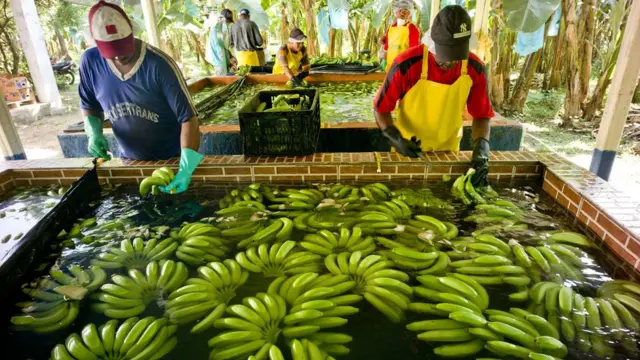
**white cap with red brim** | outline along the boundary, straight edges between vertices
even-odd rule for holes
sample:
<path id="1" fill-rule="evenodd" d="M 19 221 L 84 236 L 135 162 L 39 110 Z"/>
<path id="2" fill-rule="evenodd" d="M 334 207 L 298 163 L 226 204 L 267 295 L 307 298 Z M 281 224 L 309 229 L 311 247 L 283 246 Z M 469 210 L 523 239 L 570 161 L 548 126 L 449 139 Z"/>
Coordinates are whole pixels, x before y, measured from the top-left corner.
<path id="1" fill-rule="evenodd" d="M 132 26 L 130 20 L 122 9 L 114 4 L 100 1 L 90 9 L 89 16 L 89 25 L 91 34 L 101 55 L 105 58 L 110 59 L 120 56 L 130 56 L 134 54 L 135 50 L 135 43 Z"/>

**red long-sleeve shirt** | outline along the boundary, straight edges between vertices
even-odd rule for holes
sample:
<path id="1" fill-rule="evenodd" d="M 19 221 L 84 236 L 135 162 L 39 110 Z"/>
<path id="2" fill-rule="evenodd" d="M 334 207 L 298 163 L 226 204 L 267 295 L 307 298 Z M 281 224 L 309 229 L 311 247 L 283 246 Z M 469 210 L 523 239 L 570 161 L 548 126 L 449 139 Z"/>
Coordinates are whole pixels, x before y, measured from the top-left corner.
<path id="1" fill-rule="evenodd" d="M 409 48 L 420 45 L 420 31 L 417 27 L 417 26 L 412 23 L 409 23 L 406 25 L 409 29 Z M 383 38 L 384 46 L 384 50 L 387 51 L 388 49 L 388 29 Z M 397 24 L 393 24 L 392 27 L 397 27 Z"/>

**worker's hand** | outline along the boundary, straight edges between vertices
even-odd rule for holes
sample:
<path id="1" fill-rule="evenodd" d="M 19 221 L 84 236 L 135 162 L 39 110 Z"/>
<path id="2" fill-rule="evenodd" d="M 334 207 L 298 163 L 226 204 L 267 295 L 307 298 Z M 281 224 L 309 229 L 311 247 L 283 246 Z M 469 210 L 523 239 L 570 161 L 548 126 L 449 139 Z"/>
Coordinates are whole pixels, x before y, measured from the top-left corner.
<path id="1" fill-rule="evenodd" d="M 474 187 L 485 187 L 489 185 L 488 180 L 488 164 L 490 148 L 489 140 L 481 137 L 475 140 L 473 150 L 472 156 L 471 167 L 477 171 L 472 175 L 471 182 Z"/>
<path id="2" fill-rule="evenodd" d="M 303 87 L 304 85 L 304 84 L 297 76 L 293 76 L 290 81 L 293 83 L 294 87 Z"/>
<path id="3" fill-rule="evenodd" d="M 230 64 L 234 67 L 238 64 L 237 59 L 234 57 L 233 56 L 230 60 Z"/>
<path id="4" fill-rule="evenodd" d="M 403 138 L 399 131 L 396 127 L 392 125 L 383 130 L 382 131 L 383 135 L 388 139 L 391 145 L 395 148 L 397 152 L 405 156 L 414 158 L 419 156 L 422 151 L 420 147 L 420 141 L 414 137 L 411 141 Z"/>
<path id="5" fill-rule="evenodd" d="M 301 81 L 302 81 L 307 77 L 310 75 L 309 71 L 302 71 L 295 77 L 297 78 Z"/>
<path id="6" fill-rule="evenodd" d="M 158 187 L 162 192 L 169 193 L 180 193 L 186 191 L 190 184 L 193 173 L 201 161 L 203 157 L 201 154 L 188 148 L 182 148 L 181 154 L 179 170 L 172 181 L 166 186 Z"/>
<path id="7" fill-rule="evenodd" d="M 90 115 L 85 117 L 84 122 L 84 129 L 86 134 L 88 138 L 88 151 L 90 155 L 97 158 L 101 158 L 106 160 L 110 160 L 111 158 L 107 153 L 109 150 L 109 145 L 106 139 L 103 134 L 102 122 L 99 118 Z"/>

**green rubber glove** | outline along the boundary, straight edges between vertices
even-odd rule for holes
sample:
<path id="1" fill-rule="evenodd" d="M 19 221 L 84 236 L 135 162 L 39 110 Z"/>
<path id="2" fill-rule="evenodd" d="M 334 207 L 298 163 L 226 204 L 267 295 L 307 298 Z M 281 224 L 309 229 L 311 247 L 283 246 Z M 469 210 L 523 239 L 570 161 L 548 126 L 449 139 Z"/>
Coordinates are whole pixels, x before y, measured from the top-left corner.
<path id="1" fill-rule="evenodd" d="M 106 139 L 103 134 L 103 128 L 102 121 L 97 117 L 89 115 L 85 117 L 84 122 L 84 131 L 88 138 L 88 151 L 93 157 L 97 157 L 102 158 L 106 160 L 110 160 L 111 158 L 107 153 L 109 150 L 109 145 Z"/>
<path id="2" fill-rule="evenodd" d="M 180 193 L 186 191 L 190 183 L 192 175 L 195 170 L 203 158 L 201 154 L 188 148 L 182 148 L 179 169 L 179 170 L 172 181 L 166 186 L 158 187 L 162 192 L 169 193 Z"/>

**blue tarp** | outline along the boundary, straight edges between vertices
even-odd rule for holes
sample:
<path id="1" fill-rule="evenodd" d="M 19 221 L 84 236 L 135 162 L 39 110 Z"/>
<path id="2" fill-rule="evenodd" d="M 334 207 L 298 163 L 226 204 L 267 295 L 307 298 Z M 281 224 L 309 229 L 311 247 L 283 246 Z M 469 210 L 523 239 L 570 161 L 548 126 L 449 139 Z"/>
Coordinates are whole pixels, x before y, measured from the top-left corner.
<path id="1" fill-rule="evenodd" d="M 522 56 L 525 56 L 535 52 L 542 48 L 544 43 L 544 26 L 534 32 L 530 33 L 519 32 L 517 38 L 516 44 L 514 48 L 517 53 Z"/>
<path id="2" fill-rule="evenodd" d="M 557 36 L 559 32 L 561 17 L 561 7 L 558 7 L 558 8 L 554 15 L 548 30 L 547 35 L 548 36 Z"/>
<path id="3" fill-rule="evenodd" d="M 347 30 L 349 25 L 348 12 L 352 6 L 345 0 L 329 0 L 328 4 L 331 27 L 335 29 Z"/>
<path id="4" fill-rule="evenodd" d="M 323 8 L 319 10 L 317 18 L 319 37 L 320 43 L 325 45 L 329 45 L 329 35 L 331 24 L 329 18 L 329 13 Z"/>

